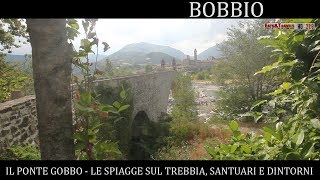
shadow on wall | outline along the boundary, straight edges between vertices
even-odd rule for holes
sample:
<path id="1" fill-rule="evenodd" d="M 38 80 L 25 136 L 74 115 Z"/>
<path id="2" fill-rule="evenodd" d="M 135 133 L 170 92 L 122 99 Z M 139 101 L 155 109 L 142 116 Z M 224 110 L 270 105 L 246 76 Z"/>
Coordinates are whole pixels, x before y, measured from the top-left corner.
<path id="1" fill-rule="evenodd" d="M 150 120 L 147 115 L 144 111 L 139 111 L 135 117 L 133 121 L 132 128 L 132 134 L 129 146 L 130 146 L 129 154 L 128 159 L 131 160 L 146 160 L 150 159 L 150 155 L 147 149 L 148 144 L 147 143 L 145 138 L 148 133 L 148 129 L 147 126 Z"/>

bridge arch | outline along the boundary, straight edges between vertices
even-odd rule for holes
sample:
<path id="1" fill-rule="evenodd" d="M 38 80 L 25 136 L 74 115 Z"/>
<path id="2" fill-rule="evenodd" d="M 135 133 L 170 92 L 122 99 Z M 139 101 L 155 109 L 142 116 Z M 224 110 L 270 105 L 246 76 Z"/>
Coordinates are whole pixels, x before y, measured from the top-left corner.
<path id="1" fill-rule="evenodd" d="M 133 160 L 141 160 L 150 159 L 150 155 L 147 148 L 147 138 L 149 133 L 148 125 L 150 121 L 149 117 L 145 111 L 139 111 L 134 118 L 132 123 L 131 134 L 131 138 L 129 144 L 129 154 L 128 159 Z"/>
<path id="2" fill-rule="evenodd" d="M 167 109 L 170 91 L 177 72 L 175 71 L 162 71 L 158 72 L 145 74 L 138 74 L 129 76 L 117 77 L 110 79 L 99 79 L 94 81 L 94 85 L 101 90 L 105 90 L 105 88 L 121 88 L 125 84 L 125 89 L 127 89 L 130 97 L 130 110 L 127 124 L 122 124 L 118 127 L 128 133 L 118 134 L 120 137 L 124 136 L 122 140 L 119 144 L 125 151 L 128 159 L 134 160 L 143 159 L 150 159 L 150 155 L 155 151 L 154 142 L 161 133 L 157 124 L 165 117 Z M 107 103 L 112 103 L 112 101 Z"/>

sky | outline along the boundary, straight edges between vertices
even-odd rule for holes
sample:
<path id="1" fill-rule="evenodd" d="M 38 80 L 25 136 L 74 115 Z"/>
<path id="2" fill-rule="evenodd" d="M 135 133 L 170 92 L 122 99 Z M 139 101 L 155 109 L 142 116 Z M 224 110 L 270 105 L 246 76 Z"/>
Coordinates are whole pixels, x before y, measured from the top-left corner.
<path id="1" fill-rule="evenodd" d="M 109 55 L 119 50 L 127 44 L 143 42 L 151 43 L 153 44 L 169 46 L 180 50 L 186 54 L 192 55 L 195 48 L 197 49 L 199 53 L 221 42 L 226 39 L 226 35 L 227 29 L 233 25 L 236 25 L 238 20 L 234 19 L 99 19 L 96 26 L 97 35 L 100 42 L 107 42 L 111 47 L 107 52 L 103 53 L 102 46 L 101 44 L 99 48 L 99 54 Z M 31 45 L 24 45 L 21 47 L 13 50 L 13 54 L 20 54 L 31 53 Z M 79 45 L 80 40 L 75 42 L 75 46 Z M 77 21 L 81 24 L 80 20 Z M 82 28 L 80 32 L 83 32 Z"/>

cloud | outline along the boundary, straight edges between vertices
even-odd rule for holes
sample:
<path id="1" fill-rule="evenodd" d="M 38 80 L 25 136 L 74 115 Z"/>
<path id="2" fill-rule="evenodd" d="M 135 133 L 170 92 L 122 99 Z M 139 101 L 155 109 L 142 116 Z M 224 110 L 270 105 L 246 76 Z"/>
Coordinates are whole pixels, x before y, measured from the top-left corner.
<path id="1" fill-rule="evenodd" d="M 109 54 L 117 51 L 124 46 L 131 43 L 144 42 L 171 46 L 180 50 L 187 54 L 192 54 L 195 47 L 200 52 L 212 46 L 223 41 L 226 37 L 227 28 L 236 23 L 236 20 L 226 19 L 221 20 L 221 19 L 216 20 L 208 19 L 100 19 L 97 24 L 97 28 L 98 36 L 108 42 L 111 47 Z"/>
<path id="2" fill-rule="evenodd" d="M 194 48 L 195 49 L 197 49 L 198 53 L 200 53 L 213 46 L 221 42 L 226 39 L 226 35 L 221 33 L 222 34 L 216 34 L 214 37 L 210 38 L 200 38 L 188 39 L 177 42 L 172 44 L 171 46 L 177 49 L 183 49 L 185 53 L 186 54 L 193 55 Z"/>
<path id="3" fill-rule="evenodd" d="M 111 47 L 105 54 L 110 54 L 116 52 L 126 45 L 131 43 L 146 42 L 155 44 L 171 46 L 180 50 L 186 54 L 193 54 L 193 49 L 196 48 L 201 52 L 210 47 L 222 41 L 226 38 L 226 34 L 227 28 L 236 23 L 237 20 L 231 19 L 99 19 L 96 26 L 96 30 L 100 42 L 106 41 Z M 25 52 L 30 53 L 31 49 L 30 45 L 25 45 L 20 48 L 14 50 L 13 54 L 24 54 Z M 99 48 L 99 52 L 103 54 L 102 45 Z M 80 43 L 79 38 L 76 42 L 77 47 Z M 83 38 L 83 30 L 81 30 Z"/>

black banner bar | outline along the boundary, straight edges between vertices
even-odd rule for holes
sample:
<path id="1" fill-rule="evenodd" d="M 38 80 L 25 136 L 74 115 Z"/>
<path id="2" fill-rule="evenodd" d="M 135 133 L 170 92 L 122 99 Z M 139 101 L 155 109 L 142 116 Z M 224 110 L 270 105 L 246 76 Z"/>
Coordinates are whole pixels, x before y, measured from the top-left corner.
<path id="1" fill-rule="evenodd" d="M 230 1 L 224 0 L 157 0 L 149 1 L 135 0 L 133 1 L 78 1 L 74 2 L 70 1 L 62 1 L 64 2 L 55 1 L 48 3 L 44 3 L 25 1 L 17 3 L 15 6 L 9 1 L 2 2 L 2 9 L 0 12 L 0 17 L 7 18 L 12 18 L 16 17 L 25 18 L 67 18 L 71 17 L 80 18 L 312 18 L 319 17 L 319 7 L 313 3 L 316 2 L 310 0 L 285 2 L 281 1 L 261 0 Z M 194 6 L 194 11 L 192 11 L 192 6 Z"/>
<path id="2" fill-rule="evenodd" d="M 320 176 L 320 161 L 0 161 L 0 176 L 73 176 L 157 176 L 186 176 L 188 175 L 206 177 L 212 178 L 214 176 L 237 176 L 241 175 L 246 176 Z"/>

